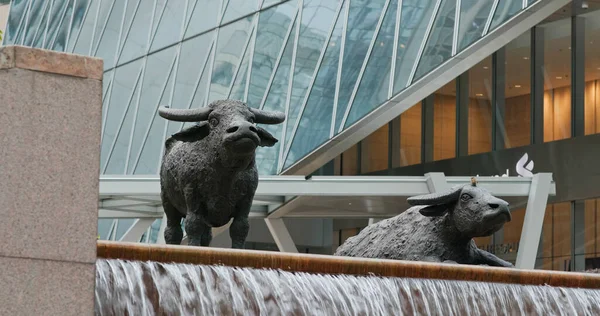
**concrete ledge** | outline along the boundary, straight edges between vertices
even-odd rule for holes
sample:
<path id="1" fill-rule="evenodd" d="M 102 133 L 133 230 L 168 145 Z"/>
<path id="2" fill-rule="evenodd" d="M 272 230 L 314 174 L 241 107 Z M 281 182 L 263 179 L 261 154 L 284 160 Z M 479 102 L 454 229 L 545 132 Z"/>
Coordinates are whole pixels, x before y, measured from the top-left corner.
<path id="1" fill-rule="evenodd" d="M 136 243 L 123 243 L 98 241 L 98 258 L 161 262 L 166 263 L 178 263 L 208 265 L 221 265 L 262 269 L 280 269 L 285 271 L 324 274 L 373 275 L 387 277 L 420 278 L 431 279 L 489 282 L 526 285 L 545 285 L 559 287 L 570 287 L 594 289 L 600 289 L 600 275 L 584 273 L 531 270 L 523 270 L 511 268 L 502 268 L 467 265 L 439 264 L 413 261 L 355 258 L 326 255 L 298 254 L 264 251 L 255 251 L 232 249 L 167 245 L 155 245 Z"/>
<path id="2" fill-rule="evenodd" d="M 103 76 L 103 60 L 98 58 L 86 56 L 70 54 L 48 50 L 19 46 L 8 46 L 4 47 L 0 47 L 0 69 L 4 69 L 17 68 L 77 77 L 101 80 Z"/>

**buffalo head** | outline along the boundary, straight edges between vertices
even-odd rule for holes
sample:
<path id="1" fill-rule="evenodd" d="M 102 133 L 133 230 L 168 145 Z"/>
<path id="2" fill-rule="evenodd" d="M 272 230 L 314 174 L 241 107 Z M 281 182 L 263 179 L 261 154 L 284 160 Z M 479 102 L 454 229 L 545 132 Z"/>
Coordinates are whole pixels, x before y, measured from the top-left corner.
<path id="1" fill-rule="evenodd" d="M 421 196 L 412 197 L 407 200 L 410 205 L 426 205 L 426 207 L 420 209 L 420 213 L 425 216 L 442 216 L 446 214 L 451 217 L 451 222 L 462 235 L 470 237 L 477 237 L 488 236 L 502 228 L 505 223 L 511 221 L 511 213 L 507 202 L 492 195 L 485 189 L 477 186 L 475 180 L 470 184 L 456 186 L 445 192 L 428 194 Z"/>
<path id="2" fill-rule="evenodd" d="M 235 100 L 219 100 L 211 103 L 206 107 L 195 109 L 175 109 L 162 106 L 159 110 L 159 116 L 172 121 L 187 122 L 197 122 L 196 125 L 186 128 L 172 136 L 173 139 L 185 142 L 193 142 L 208 138 L 208 142 L 213 145 L 213 149 L 220 151 L 219 156 L 226 159 L 249 157 L 253 157 L 257 146 L 271 147 L 279 141 L 267 131 L 255 124 L 281 124 L 285 119 L 285 114 L 278 112 L 269 112 L 249 107 L 246 103 Z"/>

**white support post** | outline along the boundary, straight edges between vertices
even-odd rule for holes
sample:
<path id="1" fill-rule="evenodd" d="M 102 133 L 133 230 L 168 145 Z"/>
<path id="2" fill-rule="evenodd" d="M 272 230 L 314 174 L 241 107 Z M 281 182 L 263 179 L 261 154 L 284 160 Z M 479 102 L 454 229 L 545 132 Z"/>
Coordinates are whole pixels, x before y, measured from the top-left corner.
<path id="1" fill-rule="evenodd" d="M 551 187 L 551 173 L 534 174 L 531 184 L 525 215 L 516 262 L 516 268 L 521 269 L 535 269 L 535 262 L 538 250 L 548 198 Z"/>
<path id="2" fill-rule="evenodd" d="M 156 244 L 165 244 L 164 234 L 167 223 L 167 219 L 166 215 L 163 215 L 158 233 Z"/>
<path id="3" fill-rule="evenodd" d="M 142 236 L 147 230 L 151 226 L 155 219 L 153 218 L 147 219 L 149 218 L 143 218 L 141 219 L 137 219 L 131 227 L 127 231 L 119 240 L 121 242 L 139 242 Z"/>
<path id="4" fill-rule="evenodd" d="M 444 173 L 428 173 L 426 174 L 425 174 L 427 186 L 428 186 L 430 193 L 432 193 L 444 191 L 450 189 L 450 187 L 447 181 Z"/>
<path id="5" fill-rule="evenodd" d="M 285 224 L 281 218 L 264 218 L 266 224 L 278 247 L 281 252 L 285 252 L 298 253 L 298 251 L 287 228 Z"/>

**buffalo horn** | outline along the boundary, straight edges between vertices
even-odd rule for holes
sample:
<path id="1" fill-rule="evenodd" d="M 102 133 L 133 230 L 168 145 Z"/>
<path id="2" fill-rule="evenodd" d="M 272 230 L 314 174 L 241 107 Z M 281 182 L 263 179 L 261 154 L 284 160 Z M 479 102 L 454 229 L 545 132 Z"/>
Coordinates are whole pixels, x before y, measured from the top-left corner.
<path id="1" fill-rule="evenodd" d="M 212 109 L 208 107 L 204 107 L 195 109 L 178 109 L 170 108 L 167 106 L 161 106 L 159 109 L 159 115 L 167 120 L 183 122 L 197 122 L 207 120 L 209 114 L 211 113 Z"/>

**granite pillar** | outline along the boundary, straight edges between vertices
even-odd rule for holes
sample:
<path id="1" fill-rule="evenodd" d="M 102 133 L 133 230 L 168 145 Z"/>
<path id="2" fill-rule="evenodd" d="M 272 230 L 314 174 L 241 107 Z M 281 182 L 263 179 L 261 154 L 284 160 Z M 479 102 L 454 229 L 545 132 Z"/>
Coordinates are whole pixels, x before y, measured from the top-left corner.
<path id="1" fill-rule="evenodd" d="M 103 67 L 101 59 L 17 46 L 0 47 L 0 315 L 93 315 L 94 297 L 97 225 L 98 181 L 99 170 Z"/>

